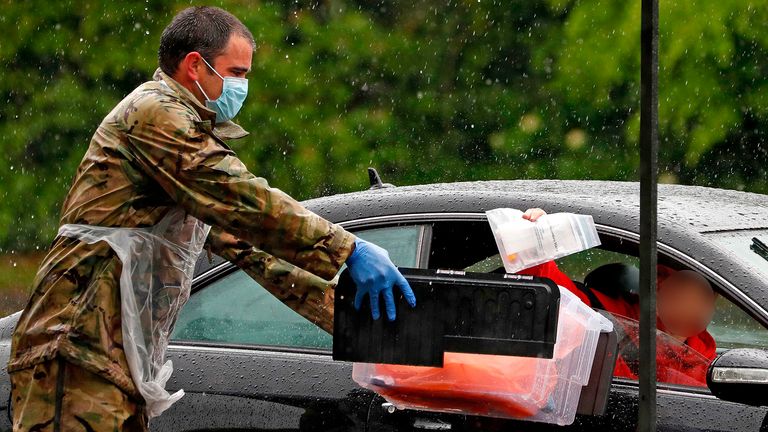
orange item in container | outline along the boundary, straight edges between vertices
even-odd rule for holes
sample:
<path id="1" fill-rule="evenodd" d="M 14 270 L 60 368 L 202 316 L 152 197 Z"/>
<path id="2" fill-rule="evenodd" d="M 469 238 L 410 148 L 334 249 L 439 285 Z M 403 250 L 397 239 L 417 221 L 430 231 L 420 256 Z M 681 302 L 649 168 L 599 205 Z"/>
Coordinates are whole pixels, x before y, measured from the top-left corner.
<path id="1" fill-rule="evenodd" d="M 353 367 L 353 379 L 362 386 L 378 393 L 399 408 L 404 408 L 539 421 L 568 425 L 573 421 L 581 389 L 588 381 L 597 342 L 601 329 L 609 332 L 612 327 L 609 321 L 585 305 L 573 294 L 561 288 L 561 303 L 558 326 L 558 336 L 553 359 L 456 353 L 445 353 L 443 368 L 414 366 L 355 363 Z"/>
<path id="2" fill-rule="evenodd" d="M 530 417 L 542 408 L 541 399 L 536 397 L 534 389 L 539 388 L 541 393 L 549 394 L 557 376 L 537 376 L 539 360 L 534 358 L 511 357 L 454 353 L 445 353 L 443 368 L 418 367 L 389 365 L 374 365 L 375 376 L 371 384 L 376 387 L 377 392 L 395 404 L 425 409 L 443 410 L 489 416 L 516 417 Z M 510 397 L 510 395 L 526 395 L 529 397 Z M 386 377 L 378 381 L 376 377 Z"/>

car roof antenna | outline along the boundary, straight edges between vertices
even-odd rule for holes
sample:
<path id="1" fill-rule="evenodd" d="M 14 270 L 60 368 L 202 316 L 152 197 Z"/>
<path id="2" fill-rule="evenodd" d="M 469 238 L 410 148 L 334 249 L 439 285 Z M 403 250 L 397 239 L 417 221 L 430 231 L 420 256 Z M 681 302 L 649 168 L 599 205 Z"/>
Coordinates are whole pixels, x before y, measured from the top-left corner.
<path id="1" fill-rule="evenodd" d="M 368 173 L 370 184 L 370 189 L 372 190 L 385 188 L 396 187 L 392 184 L 388 183 L 383 183 L 379 174 L 375 168 L 369 167 L 368 169 Z"/>

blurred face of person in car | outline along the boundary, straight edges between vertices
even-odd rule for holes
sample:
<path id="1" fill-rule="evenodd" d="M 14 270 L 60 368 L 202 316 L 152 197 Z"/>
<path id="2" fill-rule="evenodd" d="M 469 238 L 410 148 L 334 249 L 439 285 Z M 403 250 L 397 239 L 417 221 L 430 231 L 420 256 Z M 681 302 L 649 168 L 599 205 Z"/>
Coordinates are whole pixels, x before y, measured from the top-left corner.
<path id="1" fill-rule="evenodd" d="M 674 273 L 660 283 L 657 292 L 657 315 L 666 328 L 666 332 L 679 340 L 683 341 L 704 331 L 712 320 L 717 295 L 707 280 L 695 271 L 683 270 Z"/>

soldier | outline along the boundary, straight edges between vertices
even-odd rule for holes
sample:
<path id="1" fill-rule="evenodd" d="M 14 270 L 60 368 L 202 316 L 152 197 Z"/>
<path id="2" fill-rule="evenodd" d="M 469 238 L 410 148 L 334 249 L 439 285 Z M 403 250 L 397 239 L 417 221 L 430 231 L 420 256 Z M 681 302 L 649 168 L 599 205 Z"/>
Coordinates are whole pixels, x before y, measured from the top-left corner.
<path id="1" fill-rule="evenodd" d="M 96 130 L 62 207 L 61 227 L 34 280 L 32 294 L 15 331 L 8 369 L 12 384 L 13 427 L 15 431 L 146 430 L 149 417 L 159 414 L 182 395 L 169 395 L 163 388 L 170 366 L 162 363 L 165 348 L 176 314 L 188 296 L 194 263 L 203 247 L 231 261 L 292 308 L 328 331 L 332 331 L 333 278 L 345 261 L 358 288 L 355 302 L 358 307 L 368 294 L 374 320 L 379 316 L 379 298 L 383 294 L 388 319 L 395 319 L 393 286 L 397 286 L 411 306 L 416 305 L 413 293 L 384 250 L 362 240 L 314 214 L 248 170 L 224 141 L 248 135 L 232 121 L 244 101 L 255 42 L 247 27 L 226 11 L 211 7 L 193 7 L 181 11 L 163 31 L 159 51 L 159 67 L 152 81 L 139 86 L 110 112 Z"/>

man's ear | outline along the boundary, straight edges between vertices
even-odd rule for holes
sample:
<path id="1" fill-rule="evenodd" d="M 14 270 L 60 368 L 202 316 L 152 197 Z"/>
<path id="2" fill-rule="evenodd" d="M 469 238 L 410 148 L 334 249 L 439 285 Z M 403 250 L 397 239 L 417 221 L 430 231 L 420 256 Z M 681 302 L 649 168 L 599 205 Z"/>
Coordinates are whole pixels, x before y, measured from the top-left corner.
<path id="1" fill-rule="evenodd" d="M 198 81 L 201 70 L 201 66 L 206 67 L 203 63 L 201 55 L 197 52 L 193 51 L 187 54 L 181 61 L 177 70 L 177 73 L 181 74 L 187 80 L 191 82 Z"/>

